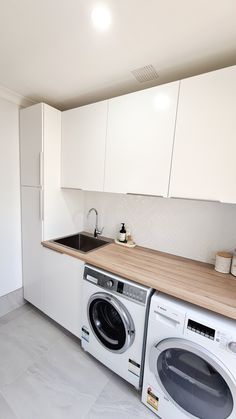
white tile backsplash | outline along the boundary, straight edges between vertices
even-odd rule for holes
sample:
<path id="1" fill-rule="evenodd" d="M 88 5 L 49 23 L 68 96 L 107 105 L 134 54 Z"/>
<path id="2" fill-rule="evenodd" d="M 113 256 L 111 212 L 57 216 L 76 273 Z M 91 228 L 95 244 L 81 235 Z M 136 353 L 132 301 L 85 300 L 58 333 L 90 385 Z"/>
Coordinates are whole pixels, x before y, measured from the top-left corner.
<path id="1" fill-rule="evenodd" d="M 213 263 L 216 251 L 223 249 L 228 250 L 233 250 L 236 246 L 236 205 L 216 203 L 217 202 L 198 201 L 179 199 L 169 199 L 153 197 L 127 195 L 106 193 L 90 192 L 84 192 L 84 203 L 85 207 L 84 218 L 84 229 L 87 231 L 93 231 L 95 220 L 95 215 L 91 214 L 88 219 L 87 213 L 90 208 L 94 207 L 98 210 L 99 216 L 99 227 L 105 226 L 103 235 L 114 238 L 117 234 L 121 222 L 125 222 L 130 229 L 135 241 L 140 245 L 197 260 Z"/>

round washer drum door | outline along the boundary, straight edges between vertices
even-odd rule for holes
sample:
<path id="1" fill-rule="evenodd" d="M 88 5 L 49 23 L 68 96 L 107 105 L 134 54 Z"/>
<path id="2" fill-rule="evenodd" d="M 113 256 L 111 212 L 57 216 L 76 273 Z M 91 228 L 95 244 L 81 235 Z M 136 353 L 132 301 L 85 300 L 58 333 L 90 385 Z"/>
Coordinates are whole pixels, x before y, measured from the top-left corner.
<path id="1" fill-rule="evenodd" d="M 100 343 L 108 350 L 117 353 L 123 353 L 132 345 L 135 335 L 134 323 L 130 314 L 124 305 L 116 298 L 106 293 L 96 293 L 91 296 L 88 303 L 88 309 L 87 309 L 90 326 L 94 334 Z"/>
<path id="2" fill-rule="evenodd" d="M 221 361 L 208 351 L 199 345 L 182 339 L 165 339 L 151 349 L 150 358 L 150 365 L 151 369 L 155 375 L 159 384 L 164 392 L 176 406 L 192 418 L 208 419 L 211 417 L 215 419 L 225 419 L 231 417 L 234 407 L 235 395 L 235 384 L 231 374 Z"/>

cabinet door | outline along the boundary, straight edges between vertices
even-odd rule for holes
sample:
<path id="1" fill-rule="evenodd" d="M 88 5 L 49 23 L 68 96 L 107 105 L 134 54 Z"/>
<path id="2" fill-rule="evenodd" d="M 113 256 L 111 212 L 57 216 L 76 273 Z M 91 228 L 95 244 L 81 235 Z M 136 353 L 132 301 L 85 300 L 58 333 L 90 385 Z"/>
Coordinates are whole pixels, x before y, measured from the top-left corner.
<path id="1" fill-rule="evenodd" d="M 42 186 L 42 170 L 43 132 L 43 104 L 38 104 L 24 109 L 20 110 L 20 147 L 21 169 L 21 186 Z"/>
<path id="2" fill-rule="evenodd" d="M 65 328 L 78 337 L 80 337 L 81 319 L 81 312 L 82 296 L 81 298 L 84 263 L 77 259 L 45 248 L 43 248 L 43 269 L 44 273 L 43 278 L 43 290 L 44 312 Z"/>
<path id="3" fill-rule="evenodd" d="M 40 188 L 28 187 L 22 187 L 21 190 L 22 225 L 22 248 L 23 276 L 24 298 L 40 309 L 42 309 L 42 248 L 41 244 L 42 236 L 42 223 L 40 207 L 41 207 L 42 190 Z"/>
<path id="4" fill-rule="evenodd" d="M 107 143 L 106 158 L 105 181 L 105 192 L 133 193 L 152 195 L 167 196 L 170 170 L 177 102 L 179 82 L 156 87 L 119 97 L 109 100 Z"/>
<path id="5" fill-rule="evenodd" d="M 74 191 L 66 191 L 61 189 L 61 112 L 49 106 L 44 104 L 44 211 L 43 236 L 44 240 L 49 240 L 61 236 L 69 234 L 76 231 L 73 221 L 73 215 L 72 210 L 76 211 L 78 207 L 78 199 L 75 196 L 73 205 L 68 205 L 68 202 L 65 197 L 66 192 L 71 195 Z"/>
<path id="6" fill-rule="evenodd" d="M 236 68 L 235 66 L 186 79 L 181 81 L 175 140 L 170 188 L 170 196 L 221 201 L 226 202 L 236 203 L 236 166 L 235 162 L 236 148 L 236 119 L 235 115 L 236 101 Z"/>
<path id="7" fill-rule="evenodd" d="M 67 111 L 62 113 L 62 187 L 73 188 L 95 191 L 102 191 L 104 184 L 104 172 L 105 150 L 106 137 L 107 117 L 107 101 L 101 102 Z"/>

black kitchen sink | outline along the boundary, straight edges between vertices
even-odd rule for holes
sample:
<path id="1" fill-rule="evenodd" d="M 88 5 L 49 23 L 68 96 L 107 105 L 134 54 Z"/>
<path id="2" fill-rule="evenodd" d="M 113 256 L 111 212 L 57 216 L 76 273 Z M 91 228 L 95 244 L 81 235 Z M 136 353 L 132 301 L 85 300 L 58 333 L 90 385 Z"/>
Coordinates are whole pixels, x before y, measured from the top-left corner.
<path id="1" fill-rule="evenodd" d="M 97 248 L 104 246 L 110 243 L 110 242 L 103 239 L 97 238 L 91 237 L 93 236 L 88 236 L 82 233 L 78 233 L 78 234 L 73 235 L 56 239 L 55 240 L 51 240 L 51 242 L 59 244 L 81 252 L 86 253 Z"/>

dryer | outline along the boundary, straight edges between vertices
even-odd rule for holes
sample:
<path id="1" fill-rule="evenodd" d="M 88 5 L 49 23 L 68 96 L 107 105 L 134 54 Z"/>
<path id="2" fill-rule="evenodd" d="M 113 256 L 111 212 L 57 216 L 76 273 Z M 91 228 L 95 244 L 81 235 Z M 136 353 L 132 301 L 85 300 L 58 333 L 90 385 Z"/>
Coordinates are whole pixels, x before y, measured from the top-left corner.
<path id="1" fill-rule="evenodd" d="M 142 402 L 161 418 L 166 419 L 172 418 L 179 419 L 195 418 L 208 419 L 236 419 L 236 321 L 230 319 L 201 308 L 173 298 L 161 293 L 153 294 L 150 308 L 146 350 L 146 355 L 142 395 Z"/>
<path id="2" fill-rule="evenodd" d="M 88 352 L 113 371 L 135 386 L 140 389 L 143 373 L 148 312 L 151 296 L 154 290 L 91 266 L 87 265 L 85 266 L 83 283 L 82 322 L 81 340 L 83 349 Z"/>

